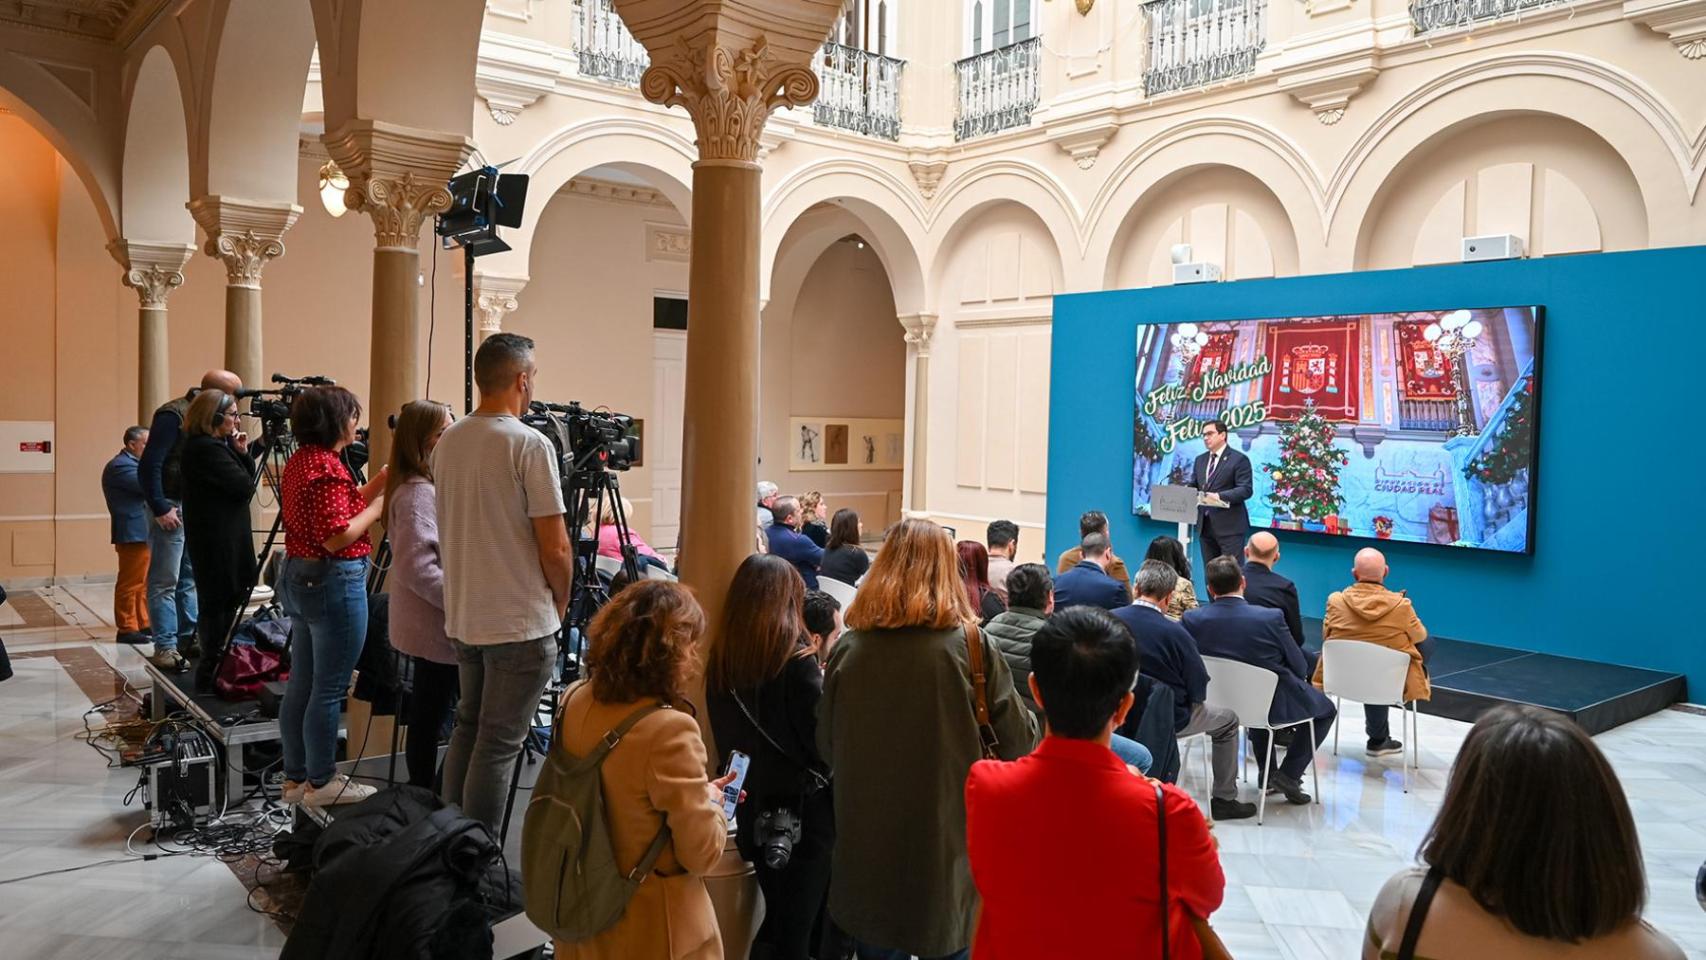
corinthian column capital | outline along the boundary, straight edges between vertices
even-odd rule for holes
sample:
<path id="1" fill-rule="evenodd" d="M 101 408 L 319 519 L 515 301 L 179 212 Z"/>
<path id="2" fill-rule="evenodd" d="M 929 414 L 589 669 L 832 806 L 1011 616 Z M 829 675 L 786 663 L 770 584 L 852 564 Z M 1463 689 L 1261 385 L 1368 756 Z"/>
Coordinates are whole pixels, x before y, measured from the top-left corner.
<path id="1" fill-rule="evenodd" d="M 302 208 L 292 203 L 242 200 L 218 196 L 208 196 L 191 202 L 186 206 L 207 237 L 203 250 L 207 255 L 222 261 L 226 267 L 229 286 L 259 289 L 262 271 L 267 262 L 283 254 L 282 236 L 301 214 Z"/>
<path id="2" fill-rule="evenodd" d="M 108 245 L 108 251 L 124 269 L 123 284 L 136 291 L 142 308 L 164 308 L 170 293 L 184 282 L 182 270 L 195 248 L 188 244 L 125 240 L 117 240 Z"/>
<path id="3" fill-rule="evenodd" d="M 761 33 L 751 45 L 737 48 L 725 44 L 717 33 L 706 33 L 691 41 L 678 37 L 673 55 L 649 68 L 641 78 L 641 93 L 654 103 L 685 107 L 695 123 L 700 159 L 756 163 L 760 149 L 760 137 L 769 114 L 779 107 L 803 105 L 815 100 L 820 87 L 816 74 L 805 64 L 784 62 L 770 51 L 768 38 Z"/>
<path id="4" fill-rule="evenodd" d="M 478 320 L 478 339 L 482 341 L 491 335 L 501 331 L 504 318 L 519 307 L 518 296 L 528 281 L 528 277 L 501 276 L 476 273 L 474 280 L 475 296 L 475 307 Z"/>
<path id="5" fill-rule="evenodd" d="M 446 184 L 472 152 L 473 142 L 464 136 L 426 131 L 380 122 L 358 119 L 323 137 L 329 153 L 351 182 L 344 201 L 348 209 L 367 213 L 373 220 L 378 248 L 416 249 L 422 224 L 434 215 L 448 209 L 451 199 Z"/>
<path id="6" fill-rule="evenodd" d="M 937 314 L 925 313 L 901 315 L 897 319 L 903 328 L 905 343 L 916 347 L 919 356 L 928 356 L 930 342 L 938 319 Z"/>

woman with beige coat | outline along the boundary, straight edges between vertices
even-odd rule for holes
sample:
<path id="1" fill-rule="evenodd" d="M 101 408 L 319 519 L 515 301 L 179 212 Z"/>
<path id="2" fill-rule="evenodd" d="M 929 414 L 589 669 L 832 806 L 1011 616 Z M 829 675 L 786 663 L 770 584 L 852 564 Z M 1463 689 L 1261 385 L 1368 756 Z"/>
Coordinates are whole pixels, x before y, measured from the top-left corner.
<path id="1" fill-rule="evenodd" d="M 585 757 L 603 737 L 639 708 L 659 701 L 666 706 L 642 718 L 606 757 L 601 770 L 606 814 L 618 867 L 626 872 L 641 861 L 661 825 L 670 828 L 669 842 L 615 924 L 586 941 L 556 943 L 556 956 L 578 960 L 722 960 L 720 933 L 703 877 L 720 861 L 728 838 L 728 825 L 721 808 L 721 783 L 706 780 L 707 754 L 685 689 L 705 626 L 704 614 L 688 589 L 672 582 L 644 581 L 625 588 L 589 624 L 588 680 L 565 693 L 559 749 Z"/>

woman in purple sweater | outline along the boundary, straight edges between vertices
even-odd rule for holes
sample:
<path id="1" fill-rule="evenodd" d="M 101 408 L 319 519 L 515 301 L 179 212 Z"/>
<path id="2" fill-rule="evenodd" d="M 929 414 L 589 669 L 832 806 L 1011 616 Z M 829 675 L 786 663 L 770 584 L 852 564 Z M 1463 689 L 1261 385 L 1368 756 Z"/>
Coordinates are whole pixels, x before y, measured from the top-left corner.
<path id="1" fill-rule="evenodd" d="M 386 499 L 386 525 L 393 556 L 390 587 L 390 638 L 393 648 L 413 658 L 413 687 L 404 718 L 409 733 L 405 754 L 410 784 L 434 789 L 440 732 L 453 711 L 458 690 L 458 670 L 454 649 L 445 632 L 444 573 L 439 557 L 434 488 L 429 465 L 430 454 L 453 417 L 447 404 L 418 399 L 403 406 L 394 430 Z"/>

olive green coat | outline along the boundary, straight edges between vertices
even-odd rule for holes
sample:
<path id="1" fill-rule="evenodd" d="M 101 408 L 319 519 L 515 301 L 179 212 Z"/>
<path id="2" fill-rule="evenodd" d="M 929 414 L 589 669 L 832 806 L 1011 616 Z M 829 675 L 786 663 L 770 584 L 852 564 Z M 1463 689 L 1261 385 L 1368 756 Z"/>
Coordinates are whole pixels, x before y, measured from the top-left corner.
<path id="1" fill-rule="evenodd" d="M 970 767 L 980 756 L 964 630 L 919 629 L 848 631 L 835 645 L 826 669 L 817 730 L 818 746 L 833 768 L 836 835 L 829 905 L 831 917 L 861 942 L 929 957 L 951 954 L 970 945 L 978 900 L 966 853 L 964 785 Z M 988 681 L 988 704 L 1003 760 L 1028 755 L 1038 739 L 1037 724 L 1016 691 L 1006 661 L 985 633 L 980 639 Z"/>

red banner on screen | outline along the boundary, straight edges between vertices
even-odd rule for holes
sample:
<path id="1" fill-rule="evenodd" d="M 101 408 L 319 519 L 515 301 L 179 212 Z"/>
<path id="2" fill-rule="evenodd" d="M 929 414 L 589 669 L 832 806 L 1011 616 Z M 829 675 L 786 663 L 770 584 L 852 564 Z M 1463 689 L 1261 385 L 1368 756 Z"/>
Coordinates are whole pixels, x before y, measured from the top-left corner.
<path id="1" fill-rule="evenodd" d="M 1206 371 L 1226 371 L 1232 364 L 1232 354 L 1237 334 L 1232 332 L 1209 333 L 1209 341 L 1194 360 L 1190 372 L 1189 384 L 1197 384 Z M 1224 387 L 1206 394 L 1204 399 L 1219 400 L 1225 399 L 1226 391 Z"/>
<path id="2" fill-rule="evenodd" d="M 1425 336 L 1424 332 L 1429 324 L 1424 321 L 1401 321 L 1394 324 L 1401 366 L 1400 391 L 1403 398 L 1409 400 L 1449 401 L 1455 399 L 1455 389 L 1448 360 Z"/>
<path id="3" fill-rule="evenodd" d="M 1324 323 L 1280 323 L 1269 326 L 1264 348 L 1274 370 L 1265 380 L 1264 396 L 1269 420 L 1296 420 L 1308 401 L 1313 401 L 1318 411 L 1329 421 L 1355 421 L 1359 419 L 1358 379 L 1360 375 L 1360 324 L 1353 321 Z"/>

